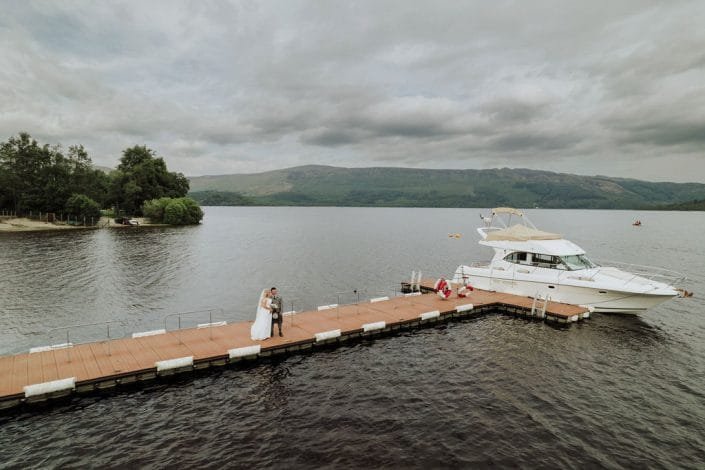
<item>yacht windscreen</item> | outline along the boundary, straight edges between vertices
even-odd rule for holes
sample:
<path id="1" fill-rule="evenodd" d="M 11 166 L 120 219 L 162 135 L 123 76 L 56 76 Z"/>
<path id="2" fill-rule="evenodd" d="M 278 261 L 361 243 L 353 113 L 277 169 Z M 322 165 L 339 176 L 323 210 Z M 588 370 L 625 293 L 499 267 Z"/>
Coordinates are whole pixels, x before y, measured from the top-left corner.
<path id="1" fill-rule="evenodd" d="M 561 258 L 564 264 L 571 270 L 576 270 L 594 268 L 595 266 L 588 258 L 582 255 L 569 255 L 563 256 Z"/>

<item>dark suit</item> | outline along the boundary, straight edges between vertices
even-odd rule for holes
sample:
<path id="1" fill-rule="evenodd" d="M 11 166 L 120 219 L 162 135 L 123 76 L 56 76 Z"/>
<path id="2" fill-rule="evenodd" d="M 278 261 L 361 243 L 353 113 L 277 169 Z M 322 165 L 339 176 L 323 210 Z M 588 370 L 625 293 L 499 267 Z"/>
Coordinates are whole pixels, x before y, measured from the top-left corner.
<path id="1" fill-rule="evenodd" d="M 282 296 L 274 296 L 271 301 L 272 313 L 272 322 L 270 334 L 273 336 L 274 334 L 274 323 L 278 324 L 279 332 L 281 336 L 282 331 L 283 317 L 282 318 L 283 308 L 284 303 Z M 277 318 L 275 320 L 274 315 L 276 313 Z"/>

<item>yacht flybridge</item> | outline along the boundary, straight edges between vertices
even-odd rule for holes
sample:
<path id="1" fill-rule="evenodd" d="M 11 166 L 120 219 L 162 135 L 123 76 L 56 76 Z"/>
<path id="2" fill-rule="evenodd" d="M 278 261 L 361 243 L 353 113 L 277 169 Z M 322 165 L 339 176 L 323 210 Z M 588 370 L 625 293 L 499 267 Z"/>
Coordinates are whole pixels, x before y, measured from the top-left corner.
<path id="1" fill-rule="evenodd" d="M 683 293 L 673 285 L 684 280 L 685 276 L 669 270 L 644 266 L 612 263 L 608 266 L 598 265 L 587 258 L 584 250 L 560 235 L 539 230 L 531 223 L 523 212 L 513 208 L 494 208 L 489 217 L 482 217 L 485 226 L 476 229 L 482 238 L 479 243 L 494 249 L 495 253 L 490 262 L 458 266 L 452 282 L 467 284 L 482 289 L 545 299 L 584 306 L 598 312 L 638 313 Z"/>

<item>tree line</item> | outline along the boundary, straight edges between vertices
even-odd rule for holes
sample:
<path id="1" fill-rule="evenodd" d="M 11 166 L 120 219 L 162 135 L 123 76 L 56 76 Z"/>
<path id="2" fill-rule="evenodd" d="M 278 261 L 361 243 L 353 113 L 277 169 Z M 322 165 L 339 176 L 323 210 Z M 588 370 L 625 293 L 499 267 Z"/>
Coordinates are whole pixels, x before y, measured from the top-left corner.
<path id="1" fill-rule="evenodd" d="M 191 207 L 185 197 L 189 190 L 189 180 L 181 173 L 169 172 L 164 160 L 148 147 L 136 145 L 124 150 L 117 169 L 107 173 L 94 167 L 91 159 L 82 145 L 71 145 L 66 150 L 60 145 L 40 144 L 27 133 L 23 132 L 0 144 L 0 209 L 8 210 L 20 215 L 39 212 L 68 214 L 99 217 L 101 209 L 112 208 L 116 214 L 142 216 L 144 212 L 145 202 L 164 198 L 182 199 L 179 204 Z M 190 209 L 189 223 L 197 223 L 203 218 L 199 207 L 197 211 Z M 167 202 L 161 201 L 160 206 L 166 206 Z"/>

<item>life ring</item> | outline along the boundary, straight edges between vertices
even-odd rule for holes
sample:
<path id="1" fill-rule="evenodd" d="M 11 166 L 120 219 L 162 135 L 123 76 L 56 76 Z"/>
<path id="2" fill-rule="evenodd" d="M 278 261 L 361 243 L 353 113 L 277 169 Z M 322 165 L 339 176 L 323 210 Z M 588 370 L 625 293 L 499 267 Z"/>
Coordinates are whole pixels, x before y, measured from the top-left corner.
<path id="1" fill-rule="evenodd" d="M 468 283 L 460 288 L 458 291 L 458 297 L 467 297 L 467 295 L 475 289 Z"/>
<path id="2" fill-rule="evenodd" d="M 444 300 L 448 299 L 452 293 L 449 283 L 443 278 L 441 278 L 436 281 L 434 288 L 440 298 Z"/>

